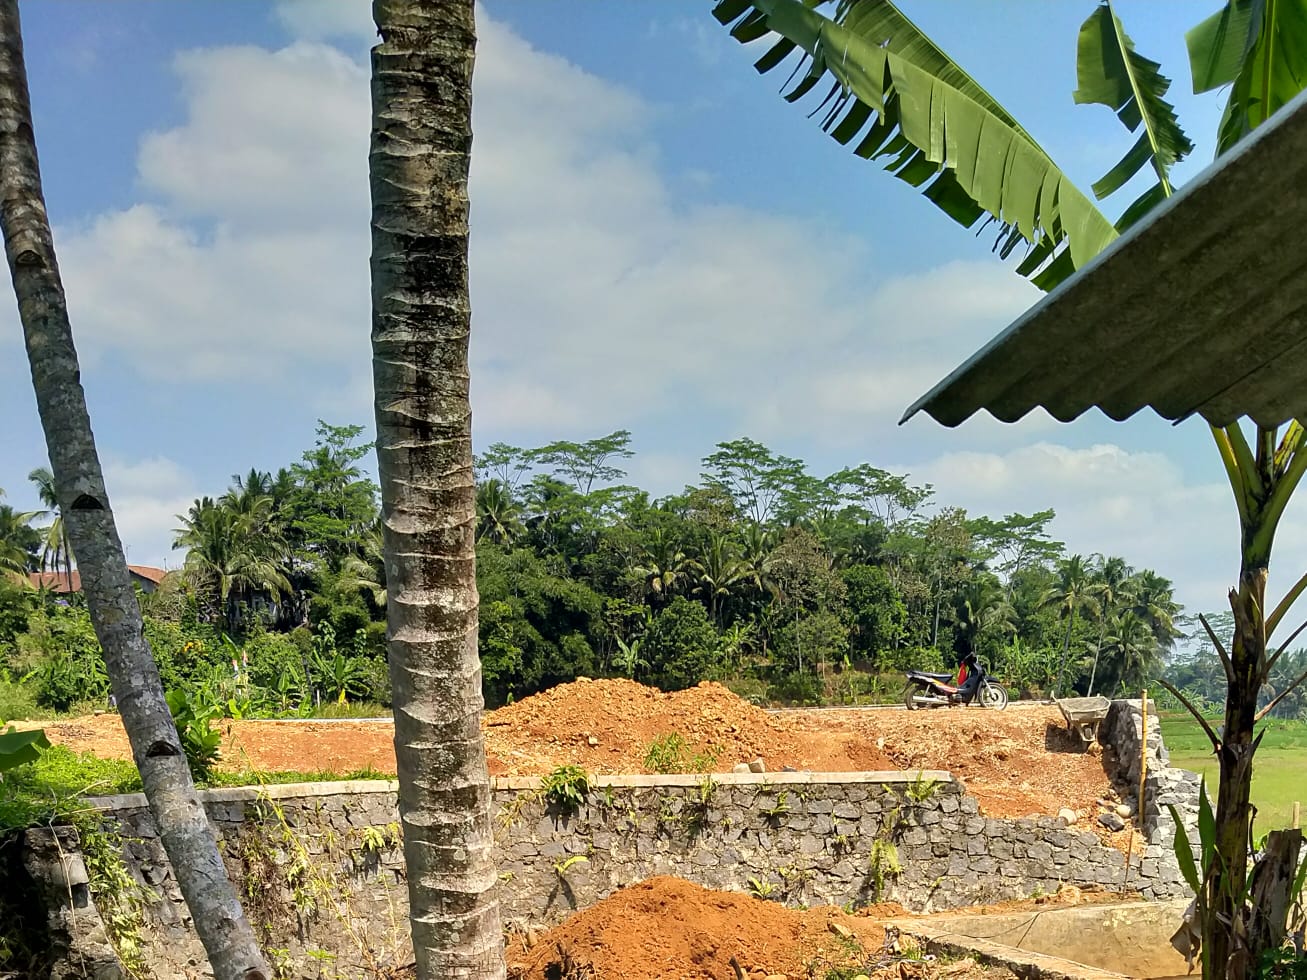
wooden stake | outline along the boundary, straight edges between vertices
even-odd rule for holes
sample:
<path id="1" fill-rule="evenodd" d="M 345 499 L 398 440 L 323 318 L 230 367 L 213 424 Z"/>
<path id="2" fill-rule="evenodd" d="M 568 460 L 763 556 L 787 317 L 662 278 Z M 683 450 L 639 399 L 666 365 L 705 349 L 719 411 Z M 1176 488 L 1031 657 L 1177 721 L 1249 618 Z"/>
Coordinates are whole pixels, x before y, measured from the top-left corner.
<path id="1" fill-rule="evenodd" d="M 1292 821 L 1291 826 L 1294 830 L 1300 828 L 1301 824 L 1301 806 L 1300 801 L 1294 801 L 1292 809 Z"/>
<path id="2" fill-rule="evenodd" d="M 1141 824 L 1143 817 L 1147 763 L 1148 712 L 1147 704 L 1148 698 L 1147 689 L 1143 689 L 1141 699 L 1141 718 L 1142 722 L 1139 783 L 1134 817 L 1128 842 L 1126 858 L 1126 874 L 1123 892 L 1128 883 L 1136 831 Z M 1140 867 L 1142 868 L 1143 853 L 1141 850 Z"/>

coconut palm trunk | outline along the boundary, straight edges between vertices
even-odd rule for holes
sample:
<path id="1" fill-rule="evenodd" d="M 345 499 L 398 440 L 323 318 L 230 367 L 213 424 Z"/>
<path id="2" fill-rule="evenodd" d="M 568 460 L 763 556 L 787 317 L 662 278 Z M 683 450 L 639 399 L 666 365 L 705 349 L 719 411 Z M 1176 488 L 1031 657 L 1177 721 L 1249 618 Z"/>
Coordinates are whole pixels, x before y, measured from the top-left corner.
<path id="1" fill-rule="evenodd" d="M 125 728 L 157 828 L 217 980 L 265 980 L 270 974 L 226 873 L 203 808 L 196 794 L 151 652 L 144 639 L 142 620 L 107 496 L 92 433 L 40 180 L 16 0 L 0 0 L 0 219 L 54 481 L 69 540 L 78 556 L 82 586 Z"/>
<path id="2" fill-rule="evenodd" d="M 480 724 L 483 703 L 478 649 L 478 596 L 475 577 L 475 507 L 469 395 L 468 174 L 471 139 L 471 82 L 475 43 L 473 0 L 374 0 L 374 15 L 382 42 L 372 50 L 373 129 L 371 137 L 373 353 L 378 456 L 387 587 L 388 647 L 395 719 L 395 741 L 414 948 L 419 977 L 503 978 L 503 943 L 492 858 L 491 791 Z"/>

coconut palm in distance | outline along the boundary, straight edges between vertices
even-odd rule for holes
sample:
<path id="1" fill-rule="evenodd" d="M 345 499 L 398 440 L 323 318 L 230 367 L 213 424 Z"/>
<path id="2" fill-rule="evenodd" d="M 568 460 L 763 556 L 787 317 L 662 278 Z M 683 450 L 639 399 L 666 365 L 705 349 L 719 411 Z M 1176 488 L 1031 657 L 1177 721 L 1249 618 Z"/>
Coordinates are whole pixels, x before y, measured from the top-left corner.
<path id="1" fill-rule="evenodd" d="M 217 980 L 267 980 L 271 975 L 224 868 L 208 819 L 193 786 L 186 761 L 143 630 L 142 618 L 108 499 L 92 432 L 41 186 L 16 0 L 0 0 L 0 221 L 58 501 L 72 547 L 78 555 L 82 586 L 132 751 L 160 837 Z"/>
<path id="2" fill-rule="evenodd" d="M 53 475 L 47 467 L 40 467 L 29 472 L 28 480 L 36 486 L 43 510 L 33 515 L 37 519 L 50 519 L 52 523 L 46 528 L 41 547 L 41 572 L 50 570 L 62 573 L 68 592 L 73 591 L 72 569 L 75 560 L 62 515 L 59 508 Z"/>

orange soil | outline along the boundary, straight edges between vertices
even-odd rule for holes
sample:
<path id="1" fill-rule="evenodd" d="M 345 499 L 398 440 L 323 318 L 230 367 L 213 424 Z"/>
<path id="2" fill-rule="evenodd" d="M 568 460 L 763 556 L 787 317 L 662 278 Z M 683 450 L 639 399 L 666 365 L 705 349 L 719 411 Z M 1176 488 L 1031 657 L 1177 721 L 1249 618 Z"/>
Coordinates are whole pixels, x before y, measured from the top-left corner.
<path id="1" fill-rule="evenodd" d="M 573 975 L 585 976 L 587 966 L 595 978 L 623 978 L 627 980 L 734 980 L 733 958 L 749 977 L 781 974 L 808 977 L 810 967 L 823 966 L 815 975 L 824 977 L 826 968 L 852 966 L 881 950 L 884 930 L 872 919 L 847 915 L 831 906 L 798 911 L 738 893 L 713 891 L 673 877 L 656 877 L 619 891 L 540 936 L 520 937 L 509 948 L 509 977 L 538 980 L 561 974 L 548 969 L 566 953 L 576 965 Z M 832 922 L 842 925 L 854 939 L 843 940 L 829 929 Z"/>
<path id="2" fill-rule="evenodd" d="M 1016 703 L 1003 712 L 968 709 L 765 711 L 712 682 L 670 695 L 627 680 L 579 681 L 555 688 L 487 714 L 483 723 L 492 774 L 543 774 L 562 764 L 576 764 L 595 774 L 644 772 L 644 755 L 653 740 L 674 733 L 684 738 L 690 753 L 710 756 L 713 771 L 729 771 L 734 764 L 762 757 L 768 770 L 794 769 L 833 772 L 919 768 L 946 769 L 963 778 L 986 816 L 1054 815 L 1063 806 L 1079 812 L 1082 827 L 1094 822 L 1096 800 L 1112 794 L 1097 751 L 1085 752 L 1066 733 L 1056 708 Z M 392 726 L 383 722 L 310 722 L 224 721 L 223 761 L 231 768 L 344 772 L 367 767 L 393 774 Z M 105 757 L 131 758 L 117 715 L 103 715 L 44 725 L 52 741 Z"/>
<path id="3" fill-rule="evenodd" d="M 713 891 L 674 877 L 655 877 L 618 891 L 544 933 L 514 934 L 507 951 L 508 976 L 514 980 L 699 980 L 791 980 L 826 977 L 830 971 L 866 970 L 870 980 L 1013 980 L 1013 973 L 1003 968 L 981 966 L 967 959 L 947 964 L 905 960 L 885 949 L 886 934 L 878 919 L 906 915 L 901 907 L 889 902 L 869 907 L 852 916 L 830 905 L 800 911 L 738 893 Z"/>

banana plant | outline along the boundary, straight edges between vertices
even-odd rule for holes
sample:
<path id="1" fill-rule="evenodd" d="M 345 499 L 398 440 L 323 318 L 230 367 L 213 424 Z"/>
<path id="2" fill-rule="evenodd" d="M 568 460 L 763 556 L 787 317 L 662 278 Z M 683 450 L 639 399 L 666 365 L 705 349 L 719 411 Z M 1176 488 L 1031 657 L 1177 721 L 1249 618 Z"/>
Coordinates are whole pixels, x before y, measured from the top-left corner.
<path id="1" fill-rule="evenodd" d="M 1115 193 L 1147 166 L 1157 179 L 1112 222 L 1066 176 L 1016 119 L 888 0 L 718 0 L 712 13 L 742 43 L 772 39 L 755 66 L 763 74 L 781 68 L 794 53 L 799 59 L 783 94 L 792 103 L 814 94 L 812 114 L 825 132 L 923 191 L 924 197 L 965 226 L 998 222 L 996 249 L 1004 259 L 1022 246 L 1027 250 L 1016 271 L 1047 291 L 1064 280 L 1174 192 L 1170 169 L 1194 149 L 1166 98 L 1170 84 L 1157 63 L 1139 54 L 1109 0 L 1096 6 L 1079 30 L 1076 102 L 1108 106 L 1136 138 L 1123 158 L 1092 187 L 1098 199 Z M 1249 947 L 1249 910 L 1245 892 L 1252 818 L 1249 796 L 1258 717 L 1257 695 L 1262 683 L 1304 623 L 1269 657 L 1267 643 L 1307 585 L 1306 574 L 1268 616 L 1265 585 L 1276 528 L 1307 464 L 1302 425 L 1294 421 L 1284 430 L 1256 426 L 1249 435 L 1238 424 L 1211 430 L 1236 500 L 1241 532 L 1239 585 L 1228 594 L 1236 626 L 1225 643 L 1203 622 L 1222 659 L 1228 691 L 1221 737 L 1199 716 L 1221 764 L 1218 800 L 1212 819 L 1208 900 L 1201 910 L 1204 976 L 1243 979 L 1256 967 L 1260 951 Z M 1307 86 L 1307 0 L 1231 0 L 1185 35 L 1195 93 L 1229 88 L 1216 145 L 1224 154 Z M 1307 675 L 1296 678 L 1280 695 L 1307 681 Z M 1167 685 L 1197 715 L 1186 696 Z"/>
<path id="2" fill-rule="evenodd" d="M 50 748 L 50 744 L 43 730 L 19 730 L 10 726 L 0 732 L 0 779 L 5 772 L 36 760 L 44 750 Z"/>

